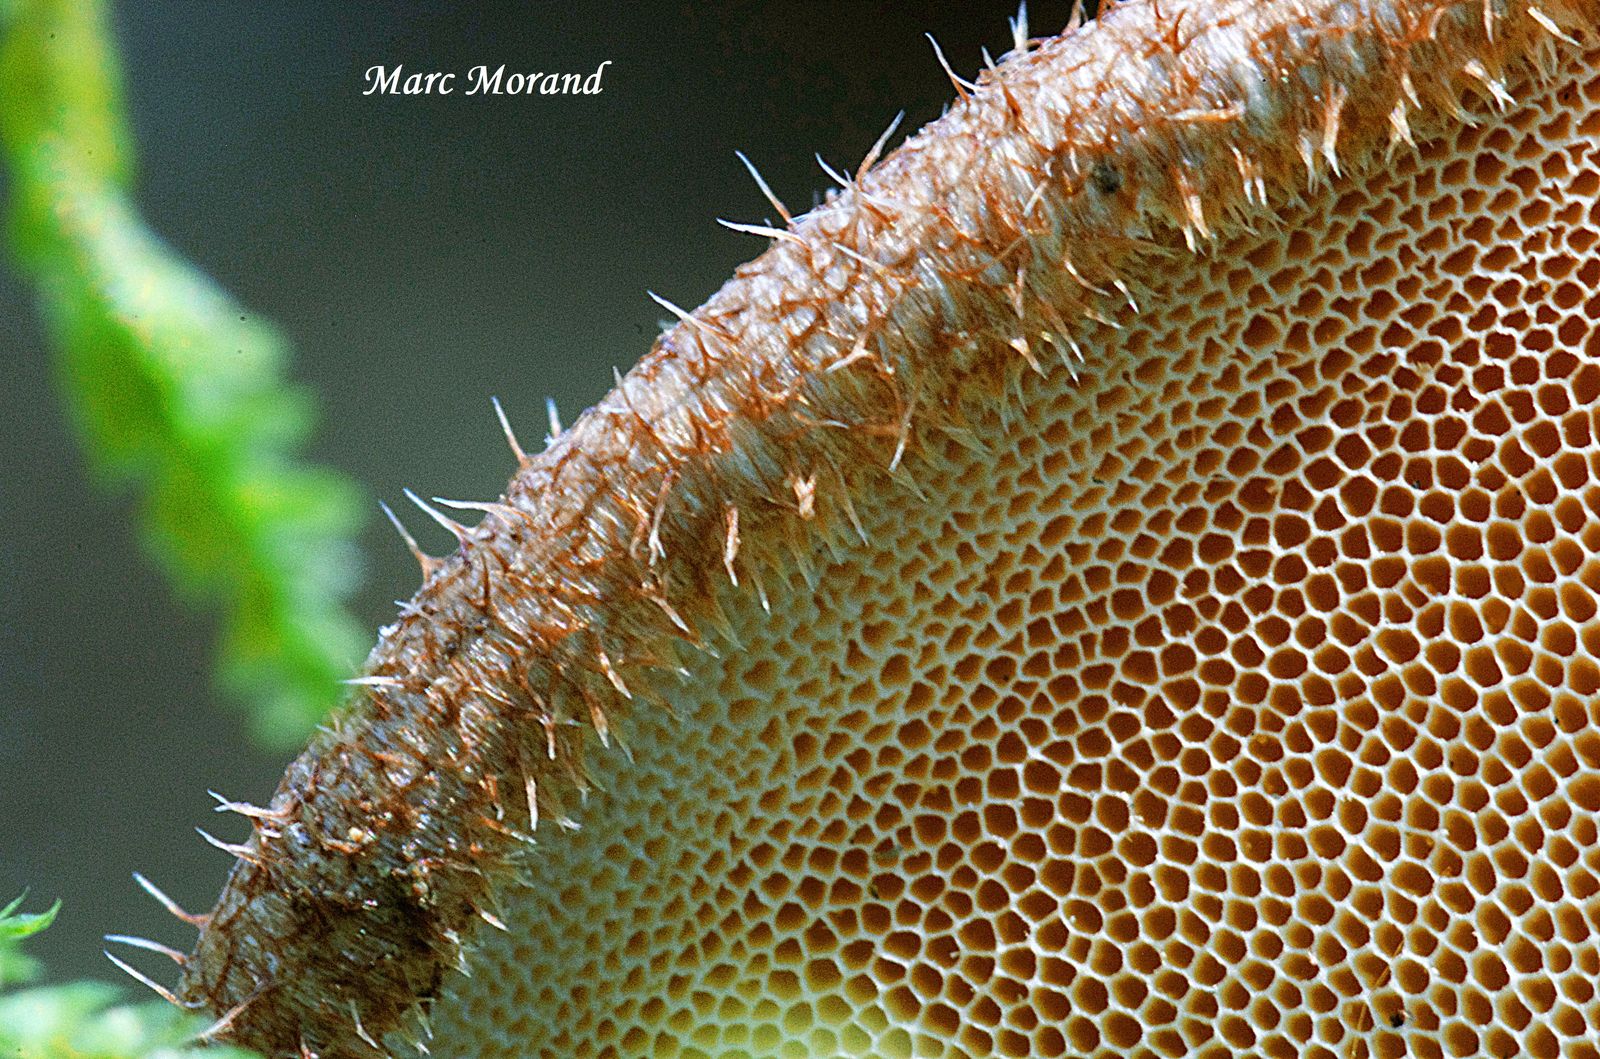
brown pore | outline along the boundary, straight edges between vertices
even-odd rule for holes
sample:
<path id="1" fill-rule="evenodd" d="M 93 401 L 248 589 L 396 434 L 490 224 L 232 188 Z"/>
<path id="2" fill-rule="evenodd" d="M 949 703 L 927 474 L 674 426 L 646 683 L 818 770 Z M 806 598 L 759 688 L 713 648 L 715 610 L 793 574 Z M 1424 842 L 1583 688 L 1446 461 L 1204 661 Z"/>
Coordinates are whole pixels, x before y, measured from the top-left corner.
<path id="1" fill-rule="evenodd" d="M 1600 392 L 1600 92 L 1592 2 L 1164 2 L 1119 5 L 1097 24 L 1016 52 L 935 123 L 803 218 L 678 327 L 594 411 L 523 468 L 379 640 L 360 700 L 292 766 L 248 842 L 186 968 L 179 997 L 223 1018 L 216 1034 L 276 1055 L 369 1056 L 426 1036 L 450 1054 L 610 1055 L 1367 1054 L 1576 1054 L 1598 1031 L 1597 815 L 1600 506 L 1592 404 Z"/>

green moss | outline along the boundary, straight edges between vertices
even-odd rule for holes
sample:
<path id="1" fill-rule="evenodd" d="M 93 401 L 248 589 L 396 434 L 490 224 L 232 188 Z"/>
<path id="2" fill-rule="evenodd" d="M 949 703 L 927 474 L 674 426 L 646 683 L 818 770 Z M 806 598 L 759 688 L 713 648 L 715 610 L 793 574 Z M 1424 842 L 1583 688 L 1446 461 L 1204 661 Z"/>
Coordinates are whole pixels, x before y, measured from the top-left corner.
<path id="1" fill-rule="evenodd" d="M 118 65 L 102 5 L 86 0 L 0 0 L 0 134 L 11 176 L 10 233 L 16 258 L 33 278 L 57 359 L 57 374 L 91 463 L 107 483 L 133 484 L 142 491 L 142 536 L 182 595 L 220 610 L 224 628 L 217 670 L 231 695 L 250 704 L 257 734 L 271 746 L 297 746 L 338 699 L 339 683 L 365 656 L 371 635 L 343 609 L 355 566 L 351 539 L 363 508 L 359 491 L 340 474 L 304 463 L 298 455 L 314 418 L 311 396 L 285 381 L 285 347 L 277 335 L 171 250 L 143 224 L 131 202 L 131 144 L 122 111 Z"/>
<path id="2" fill-rule="evenodd" d="M 121 993 L 116 987 L 96 982 L 81 982 L 60 986 L 22 989 L 7 988 L 35 977 L 38 967 L 21 950 L 22 941 L 48 927 L 60 909 L 59 901 L 45 912 L 28 914 L 17 912 L 24 898 L 19 897 L 0 910 L 0 1056 L 34 1059 L 197 1059 L 249 1059 L 252 1053 L 233 1048 L 206 1048 L 203 1053 L 194 1039 L 206 1023 L 159 1000 L 131 1005 L 118 1003 Z"/>

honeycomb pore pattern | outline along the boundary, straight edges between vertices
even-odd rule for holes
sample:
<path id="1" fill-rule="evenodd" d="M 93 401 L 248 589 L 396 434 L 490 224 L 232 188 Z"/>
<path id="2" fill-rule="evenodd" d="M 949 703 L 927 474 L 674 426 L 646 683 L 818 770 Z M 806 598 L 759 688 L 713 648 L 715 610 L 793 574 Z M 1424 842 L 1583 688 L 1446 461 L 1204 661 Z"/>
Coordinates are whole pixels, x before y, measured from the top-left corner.
<path id="1" fill-rule="evenodd" d="M 1151 282 L 1140 306 L 1092 332 L 1093 374 L 1022 374 L 1016 393 L 964 438 L 928 429 L 909 458 L 916 489 L 857 492 L 866 540 L 766 588 L 772 610 L 729 586 L 721 603 L 740 638 L 698 664 L 667 710 L 639 708 L 618 733 L 633 755 L 599 754 L 581 832 L 542 840 L 528 889 L 505 895 L 509 933 L 492 932 L 435 1008 L 435 1052 L 540 1056 L 1421 1056 L 1600 1055 L 1600 616 L 1600 53 L 1570 56 L 1553 78 L 1511 85 L 1516 104 L 1283 208 L 1277 231 L 1228 236 Z"/>

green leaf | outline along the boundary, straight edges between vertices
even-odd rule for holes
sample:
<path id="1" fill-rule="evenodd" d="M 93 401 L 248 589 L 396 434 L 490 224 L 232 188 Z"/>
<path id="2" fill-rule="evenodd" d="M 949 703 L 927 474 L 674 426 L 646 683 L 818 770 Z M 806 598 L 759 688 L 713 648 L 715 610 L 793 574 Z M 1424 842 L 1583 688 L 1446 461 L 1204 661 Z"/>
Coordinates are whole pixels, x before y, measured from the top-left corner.
<path id="1" fill-rule="evenodd" d="M 204 1019 L 160 1001 L 121 1005 L 121 990 L 105 983 L 85 981 L 0 993 L 0 1056 L 22 1059 L 202 1059 L 251 1059 L 253 1054 L 236 1048 L 201 1047 L 196 1038 L 206 1027 Z M 8 969 L 33 962 L 18 951 L 19 942 L 49 927 L 60 908 L 59 900 L 44 913 L 17 913 L 26 893 L 0 909 L 0 987 L 16 979 Z"/>
<path id="2" fill-rule="evenodd" d="M 25 893 L 0 910 L 0 942 L 18 941 L 48 928 L 53 922 L 60 908 L 59 898 L 46 912 L 30 914 L 16 913 L 15 911 L 26 897 Z"/>
<path id="3" fill-rule="evenodd" d="M 27 896 L 23 893 L 0 910 L 0 988 L 9 983 L 28 981 L 36 977 L 38 971 L 37 962 L 20 951 L 20 941 L 49 927 L 61 907 L 59 900 L 49 909 L 41 913 L 26 914 L 16 912 Z"/>

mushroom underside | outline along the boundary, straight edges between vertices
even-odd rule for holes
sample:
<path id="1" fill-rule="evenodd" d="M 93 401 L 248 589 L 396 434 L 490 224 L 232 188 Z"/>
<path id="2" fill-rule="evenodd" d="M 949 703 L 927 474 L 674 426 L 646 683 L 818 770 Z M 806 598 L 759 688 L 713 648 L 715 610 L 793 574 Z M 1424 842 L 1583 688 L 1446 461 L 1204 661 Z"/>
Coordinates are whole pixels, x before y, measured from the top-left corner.
<path id="1" fill-rule="evenodd" d="M 873 1056 L 1591 1054 L 1600 1023 L 1600 705 L 1600 423 L 1600 52 L 1511 80 L 1503 113 L 1470 100 L 1476 119 L 1306 192 L 1256 232 L 1234 231 L 1140 279 L 1137 302 L 1079 336 L 1092 367 L 1025 372 L 962 429 L 920 431 L 902 478 L 851 491 L 861 539 L 848 527 L 762 585 L 719 589 L 728 627 L 682 681 L 617 725 L 623 751 L 597 753 L 581 831 L 541 844 L 525 885 L 502 894 L 508 932 L 484 932 L 468 978 L 454 977 L 433 1009 L 436 1056 Z"/>
<path id="2" fill-rule="evenodd" d="M 1600 422 L 1600 50 L 1572 40 L 1595 3 L 1220 2 L 1125 4 L 1092 29 L 1018 53 L 937 123 L 805 218 L 671 333 L 599 408 L 523 469 L 379 642 L 360 703 L 296 762 L 261 819 L 185 973 L 182 997 L 226 1016 L 225 1034 L 280 1054 L 406 1052 L 419 1034 L 435 1056 L 530 1056 L 1595 1055 L 1600 1012 Z"/>

